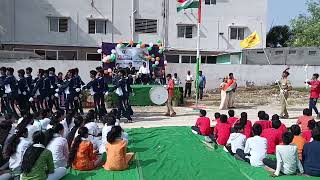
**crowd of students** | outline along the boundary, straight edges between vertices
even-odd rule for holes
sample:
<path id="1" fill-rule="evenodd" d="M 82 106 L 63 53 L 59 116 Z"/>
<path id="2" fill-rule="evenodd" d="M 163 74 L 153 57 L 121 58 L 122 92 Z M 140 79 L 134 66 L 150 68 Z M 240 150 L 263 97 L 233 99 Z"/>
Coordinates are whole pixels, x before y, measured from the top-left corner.
<path id="1" fill-rule="evenodd" d="M 93 170 L 99 167 L 103 167 L 107 170 L 115 171 L 127 169 L 130 161 L 134 158 L 134 153 L 127 153 L 128 135 L 120 126 L 120 122 L 117 119 L 118 110 L 114 109 L 102 117 L 101 119 L 105 126 L 101 129 L 96 122 L 97 115 L 95 110 L 91 110 L 84 116 L 74 111 L 70 111 L 65 114 L 65 111 L 61 110 L 51 113 L 50 109 L 45 109 L 33 114 L 27 113 L 18 121 L 17 125 L 14 124 L 14 118 L 11 114 L 7 114 L 4 120 L 0 122 L 0 180 L 11 179 L 18 179 L 27 180 L 31 179 L 44 180 L 49 179 L 54 180 L 61 179 L 66 173 L 69 167 L 76 170 L 85 171 Z M 103 157 L 104 153 L 108 154 L 105 161 Z"/>
<path id="2" fill-rule="evenodd" d="M 195 134 L 204 135 L 206 142 L 213 143 L 223 146 L 225 150 L 237 159 L 250 163 L 253 167 L 265 167 L 265 169 L 272 172 L 272 176 L 303 174 L 311 176 L 320 176 L 320 122 L 316 122 L 312 117 L 310 109 L 303 109 L 303 116 L 299 117 L 297 123 L 288 128 L 281 122 L 277 113 L 270 118 L 266 112 L 262 111 L 258 111 L 258 120 L 253 123 L 249 120 L 246 113 L 242 111 L 240 118 L 235 117 L 235 113 L 232 109 L 228 111 L 228 115 L 216 113 L 213 121 L 206 117 L 206 110 L 200 110 L 200 116 L 197 120 L 195 126 L 190 127 Z M 276 161 L 267 157 L 271 154 L 275 154 Z"/>

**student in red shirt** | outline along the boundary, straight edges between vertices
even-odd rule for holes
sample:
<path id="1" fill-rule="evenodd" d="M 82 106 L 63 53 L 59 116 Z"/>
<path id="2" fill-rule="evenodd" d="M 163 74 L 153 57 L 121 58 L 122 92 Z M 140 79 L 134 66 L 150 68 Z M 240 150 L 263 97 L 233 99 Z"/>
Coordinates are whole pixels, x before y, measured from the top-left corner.
<path id="1" fill-rule="evenodd" d="M 279 145 L 281 141 L 282 134 L 281 133 L 278 129 L 279 129 L 281 125 L 281 121 L 279 120 L 274 120 L 276 121 L 272 121 L 272 128 L 270 128 L 264 129 L 261 135 L 261 137 L 263 137 L 267 139 L 267 145 L 268 143 L 267 153 L 269 154 L 274 154 L 276 149 L 276 145 Z"/>
<path id="2" fill-rule="evenodd" d="M 312 114 L 312 110 L 307 108 L 303 110 L 303 116 L 300 116 L 298 119 L 297 124 L 300 125 L 301 130 L 303 131 L 308 130 L 308 122 L 313 119 Z"/>
<path id="3" fill-rule="evenodd" d="M 214 129 L 214 138 L 211 138 L 214 142 L 220 145 L 226 145 L 227 142 L 229 138 L 230 134 L 231 128 L 230 124 L 227 123 L 227 115 L 222 114 L 220 117 L 220 123 L 216 125 L 216 127 Z"/>
<path id="4" fill-rule="evenodd" d="M 312 110 L 314 110 L 317 115 L 317 117 L 320 117 L 320 115 L 316 106 L 318 98 L 319 98 L 320 88 L 320 81 L 318 80 L 319 76 L 319 74 L 315 73 L 314 75 L 313 73 L 312 80 L 310 81 L 306 81 L 306 82 L 310 87 L 310 95 L 309 104 L 309 108 L 311 111 L 311 116 L 312 114 Z"/>
<path id="5" fill-rule="evenodd" d="M 212 133 L 210 125 L 210 119 L 206 117 L 207 112 L 204 110 L 200 110 L 200 116 L 197 120 L 195 126 L 192 126 L 191 128 L 193 131 L 194 132 L 200 135 L 207 136 L 208 136 Z"/>
<path id="6" fill-rule="evenodd" d="M 288 132 L 288 130 L 286 126 L 282 123 L 281 124 L 278 130 L 279 130 L 281 135 L 286 132 Z M 281 122 L 280 119 L 279 115 L 275 114 L 274 114 L 271 119 L 270 124 L 271 128 L 272 126 L 272 122 L 278 120 Z"/>
<path id="7" fill-rule="evenodd" d="M 246 112 L 242 112 L 241 114 L 241 118 L 236 122 L 238 123 L 242 126 L 241 127 L 243 130 L 242 135 L 243 133 L 246 137 L 247 138 L 251 137 L 252 128 L 252 124 L 250 120 L 248 120 L 247 115 L 247 113 Z"/>
<path id="8" fill-rule="evenodd" d="M 312 135 L 312 131 L 316 126 L 316 122 L 315 120 L 312 120 L 308 121 L 308 130 L 302 131 L 302 135 L 301 136 L 306 139 L 306 142 L 310 142 Z"/>
<path id="9" fill-rule="evenodd" d="M 260 119 L 253 124 L 257 124 L 261 125 L 262 129 L 263 130 L 269 128 L 271 128 L 271 122 L 269 120 L 269 115 L 264 112 L 266 111 L 259 111 L 258 114 L 258 118 Z"/>
<path id="10" fill-rule="evenodd" d="M 173 117 L 176 116 L 176 112 L 174 110 L 172 106 L 172 102 L 174 95 L 174 79 L 173 81 L 172 76 L 171 74 L 167 74 L 167 82 L 168 80 L 167 88 L 168 92 L 167 109 L 167 114 L 166 112 L 165 116 L 169 116 Z"/>
<path id="11" fill-rule="evenodd" d="M 239 118 L 234 117 L 235 115 L 235 111 L 233 110 L 229 110 L 228 113 L 229 117 L 227 121 L 231 126 L 232 128 L 233 126 L 236 122 L 238 119 Z"/>

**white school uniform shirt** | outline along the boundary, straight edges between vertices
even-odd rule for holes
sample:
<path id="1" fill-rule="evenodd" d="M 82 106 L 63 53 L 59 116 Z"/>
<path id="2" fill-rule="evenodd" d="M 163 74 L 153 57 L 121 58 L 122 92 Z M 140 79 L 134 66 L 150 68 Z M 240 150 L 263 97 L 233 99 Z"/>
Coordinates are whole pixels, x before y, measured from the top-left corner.
<path id="1" fill-rule="evenodd" d="M 31 125 L 29 123 L 29 126 L 28 124 L 26 128 L 28 129 L 28 135 L 27 139 L 32 142 L 33 138 L 33 134 L 37 131 L 39 131 L 37 126 Z"/>
<path id="2" fill-rule="evenodd" d="M 13 170 L 14 170 L 21 167 L 21 163 L 22 163 L 23 156 L 26 150 L 26 149 L 33 143 L 26 138 L 22 137 L 20 137 L 20 141 L 18 145 L 15 153 L 10 156 L 9 163 L 9 168 Z"/>
<path id="3" fill-rule="evenodd" d="M 107 126 L 107 125 L 106 123 L 102 129 L 101 145 L 100 145 L 99 149 L 99 153 L 101 154 L 105 152 L 106 152 L 107 136 L 107 135 L 111 130 L 113 126 Z M 128 142 L 128 134 L 126 132 L 122 132 L 121 137 L 121 139 L 127 142 Z M 117 126 L 117 123 L 116 124 Z"/>
<path id="4" fill-rule="evenodd" d="M 300 173 L 304 173 L 304 171 L 301 163 L 299 159 L 298 154 L 297 146 L 293 144 L 294 145 L 277 145 L 276 148 L 276 152 L 277 166 L 276 170 L 274 174 L 277 176 L 281 173 L 279 172 L 281 172 L 287 175 L 295 174 L 298 168 Z"/>
<path id="5" fill-rule="evenodd" d="M 38 120 L 34 120 L 34 121 L 33 125 L 37 127 L 39 131 L 42 130 L 40 131 L 45 131 L 47 128 L 51 120 L 48 118 L 43 118 L 45 119 Z"/>
<path id="6" fill-rule="evenodd" d="M 244 153 L 249 154 L 251 155 L 249 157 L 251 166 L 257 167 L 264 166 L 263 161 L 263 160 L 266 156 L 267 152 L 267 139 L 259 136 L 255 136 L 247 139 L 244 151 Z"/>
<path id="7" fill-rule="evenodd" d="M 150 74 L 150 71 L 148 67 L 144 67 L 142 65 L 139 69 L 139 72 L 137 73 L 142 74 Z"/>
<path id="8" fill-rule="evenodd" d="M 233 153 L 236 153 L 236 150 L 239 149 L 244 150 L 245 145 L 246 141 L 246 136 L 241 133 L 232 133 L 229 138 L 227 142 L 227 144 L 231 144 L 231 149 Z"/>
<path id="9" fill-rule="evenodd" d="M 187 73 L 186 80 L 188 81 L 192 81 L 193 80 L 193 76 L 190 74 L 189 76 Z"/>
<path id="10" fill-rule="evenodd" d="M 46 148 L 52 152 L 53 160 L 55 168 L 62 167 L 66 167 L 67 165 L 67 164 L 69 153 L 68 143 L 66 138 L 64 138 L 59 134 L 54 134 L 54 137 L 50 142 Z"/>
<path id="11" fill-rule="evenodd" d="M 72 117 L 71 123 L 70 123 L 68 127 L 68 124 L 66 120 L 67 119 L 65 119 L 60 122 L 63 126 L 64 128 L 64 132 L 63 136 L 65 139 L 68 135 L 70 131 L 74 126 L 74 120 Z"/>

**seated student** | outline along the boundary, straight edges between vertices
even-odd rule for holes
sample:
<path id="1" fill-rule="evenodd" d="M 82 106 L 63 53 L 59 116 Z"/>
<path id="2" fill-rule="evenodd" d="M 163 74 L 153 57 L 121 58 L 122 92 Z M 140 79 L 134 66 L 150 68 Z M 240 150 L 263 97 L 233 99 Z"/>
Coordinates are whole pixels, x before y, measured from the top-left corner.
<path id="1" fill-rule="evenodd" d="M 314 120 L 310 120 L 308 123 L 308 130 L 302 131 L 302 137 L 305 138 L 306 142 L 310 142 L 310 141 L 312 137 L 312 133 L 311 135 L 312 130 L 316 127 L 316 121 Z"/>
<path id="2" fill-rule="evenodd" d="M 33 122 L 33 116 L 30 114 L 26 114 L 23 118 L 23 120 L 17 125 L 17 129 L 27 128 L 28 130 L 28 135 L 27 139 L 30 141 L 32 141 L 33 134 L 37 131 L 38 131 L 38 127 L 34 125 L 33 124 L 34 120 Z"/>
<path id="3" fill-rule="evenodd" d="M 78 131 L 79 134 L 75 139 L 70 150 L 69 159 L 69 165 L 72 165 L 72 168 L 76 170 L 85 171 L 89 171 L 95 169 L 100 166 L 102 162 L 102 158 L 98 156 L 96 151 L 94 150 L 93 145 L 88 139 L 89 133 L 88 128 L 86 127 L 80 127 Z"/>
<path id="4" fill-rule="evenodd" d="M 282 135 L 283 145 L 277 145 L 276 148 L 276 160 L 273 160 L 265 158 L 263 162 L 267 168 L 268 169 L 273 172 L 272 176 L 279 176 L 280 172 L 286 175 L 289 175 L 296 174 L 297 170 L 303 175 L 304 171 L 301 163 L 298 156 L 298 150 L 296 145 L 292 145 L 291 143 L 294 137 L 294 136 L 291 132 L 287 132 Z"/>
<path id="5" fill-rule="evenodd" d="M 117 119 L 116 121 L 116 116 L 112 116 L 109 112 L 109 115 L 103 118 L 104 124 L 104 126 L 102 130 L 102 135 L 101 144 L 99 148 L 99 153 L 101 154 L 105 152 L 107 143 L 107 136 L 110 131 L 111 131 L 112 127 L 116 126 L 120 126 L 118 125 L 116 125 Z M 122 130 L 121 137 L 121 139 L 127 142 L 128 142 L 128 134 Z"/>
<path id="6" fill-rule="evenodd" d="M 217 111 L 214 115 L 214 118 L 216 119 L 212 120 L 216 122 L 216 124 L 220 123 L 220 118 L 221 114 L 218 112 Z"/>
<path id="7" fill-rule="evenodd" d="M 55 168 L 62 167 L 67 167 L 68 158 L 69 154 L 69 149 L 67 140 L 63 137 L 64 132 L 64 128 L 62 124 L 59 123 L 59 124 L 54 125 L 51 129 L 47 130 L 46 134 L 47 140 L 47 149 L 51 151 L 52 152 L 53 160 Z"/>
<path id="8" fill-rule="evenodd" d="M 107 170 L 115 171 L 119 171 L 128 169 L 129 165 L 129 162 L 133 159 L 134 153 L 127 153 L 127 142 L 122 139 L 121 136 L 122 132 L 122 128 L 119 126 L 113 126 L 110 132 L 108 133 L 107 138 L 108 144 L 107 142 L 106 148 L 107 156 L 107 160 L 103 167 Z"/>
<path id="9" fill-rule="evenodd" d="M 74 119 L 75 111 L 69 111 L 66 115 L 66 116 L 61 122 L 62 126 L 63 124 L 64 129 L 64 133 L 62 137 L 66 138 L 68 135 L 68 134 L 74 125 Z"/>
<path id="10" fill-rule="evenodd" d="M 280 144 L 281 140 L 282 133 L 278 130 L 280 128 L 281 124 L 280 120 L 274 120 L 276 121 L 272 121 L 272 128 L 268 128 L 263 130 L 261 136 L 262 137 L 266 138 L 268 143 L 268 148 L 267 153 L 270 154 L 274 154 L 276 149 L 276 145 Z"/>
<path id="11" fill-rule="evenodd" d="M 208 135 L 212 134 L 211 128 L 210 125 L 210 119 L 206 117 L 207 112 L 206 111 L 201 109 L 200 112 L 200 116 L 197 120 L 195 126 L 192 126 L 191 128 L 194 133 L 197 134 L 205 136 L 210 136 Z"/>
<path id="12" fill-rule="evenodd" d="M 312 113 L 312 111 L 310 109 L 306 108 L 303 111 L 303 116 L 300 116 L 298 119 L 297 124 L 300 125 L 302 131 L 308 130 L 308 121 L 313 120 Z"/>
<path id="13" fill-rule="evenodd" d="M 228 120 L 227 115 L 222 114 L 220 117 L 220 123 L 215 126 L 214 131 L 214 137 L 210 136 L 210 139 L 216 143 L 220 145 L 226 145 L 227 142 L 229 138 L 230 135 L 231 127 L 229 123 L 228 125 L 227 118 Z"/>
<path id="14" fill-rule="evenodd" d="M 228 117 L 228 122 L 231 126 L 231 127 L 235 124 L 238 119 L 239 118 L 234 117 L 235 115 L 235 111 L 234 110 L 230 110 L 228 111 L 229 119 Z"/>
<path id="15" fill-rule="evenodd" d="M 262 128 L 261 125 L 257 124 L 254 124 L 252 130 L 253 130 L 253 134 L 254 136 L 247 139 L 246 142 L 244 150 L 238 149 L 235 156 L 238 160 L 239 159 L 243 160 L 251 164 L 251 166 L 258 167 L 264 166 L 262 160 L 266 157 L 267 153 L 267 139 L 260 136 L 262 132 Z"/>
<path id="16" fill-rule="evenodd" d="M 305 171 L 305 174 L 312 176 L 315 176 L 320 177 L 320 155 L 319 157 L 320 151 L 320 129 L 318 128 L 314 128 L 312 131 L 312 135 L 313 141 L 304 145 L 302 163 L 303 163 L 303 167 Z"/>
<path id="17" fill-rule="evenodd" d="M 45 146 L 46 137 L 44 133 L 40 131 L 38 131 L 34 133 L 33 138 L 33 145 L 30 146 L 24 153 L 21 167 L 21 171 L 22 173 L 20 177 L 21 180 L 29 180 L 33 179 L 40 180 L 58 180 L 62 178 L 66 173 L 66 168 L 61 168 L 63 167 L 57 168 L 55 169 L 51 152 L 45 148 L 44 144 Z"/>
<path id="18" fill-rule="evenodd" d="M 69 149 L 70 149 L 76 133 L 81 126 L 82 128 L 83 122 L 84 121 L 82 116 L 81 115 L 77 115 L 76 117 L 75 115 L 74 121 L 74 125 L 68 134 L 66 140 L 67 138 L 68 144 Z"/>
<path id="19" fill-rule="evenodd" d="M 50 123 L 51 119 L 48 118 L 50 113 L 50 110 L 48 109 L 41 109 L 39 112 L 35 112 L 34 115 L 34 121 L 33 125 L 37 127 L 39 131 L 40 131 L 40 130 L 44 132 L 47 128 L 48 124 Z"/>
<path id="20" fill-rule="evenodd" d="M 271 128 L 271 124 L 269 120 L 269 115 L 266 114 L 265 111 L 259 111 L 258 114 L 258 118 L 260 119 L 253 124 L 260 124 L 262 128 L 262 130 L 269 128 Z"/>
<path id="21" fill-rule="evenodd" d="M 243 132 L 242 132 L 246 137 L 247 138 L 251 137 L 252 128 L 252 124 L 250 120 L 247 119 L 247 114 L 246 112 L 242 112 L 241 114 L 241 118 L 236 122 L 240 124 L 243 130 Z"/>
<path id="22" fill-rule="evenodd" d="M 4 148 L 5 147 L 6 147 L 8 143 L 8 139 L 11 137 L 10 133 L 12 126 L 13 126 L 11 121 L 5 120 L 4 121 L 0 121 L 0 167 L 6 164 L 8 164 L 8 159 L 3 157 L 3 153 L 2 152 Z"/>
<path id="23" fill-rule="evenodd" d="M 64 111 L 62 110 L 60 110 L 55 113 L 53 115 L 49 124 L 47 125 L 47 129 L 53 128 L 52 127 L 56 124 L 62 123 L 61 122 L 64 118 Z"/>
<path id="24" fill-rule="evenodd" d="M 96 149 L 99 148 L 101 143 L 101 130 L 96 122 L 94 122 L 95 118 L 95 114 L 94 110 L 90 111 L 90 109 L 84 120 L 84 127 L 87 127 L 89 132 L 89 135 L 88 140 L 92 142 L 95 150 Z"/>
<path id="25" fill-rule="evenodd" d="M 297 125 L 292 125 L 290 128 L 291 133 L 295 136 L 294 137 L 292 143 L 296 145 L 298 150 L 299 159 L 302 160 L 302 154 L 303 148 L 306 142 L 306 141 L 301 135 L 300 137 L 301 131 L 301 130 L 299 126 Z"/>
<path id="26" fill-rule="evenodd" d="M 13 175 L 13 177 L 19 176 L 21 173 L 21 167 L 23 156 L 23 155 L 26 150 L 32 143 L 32 142 L 27 139 L 28 135 L 28 131 L 27 128 L 21 128 L 23 129 L 19 129 L 13 136 L 9 138 L 8 143 L 8 144 L 5 149 L 4 152 L 5 157 L 9 158 L 9 167 Z"/>
<path id="27" fill-rule="evenodd" d="M 271 128 L 272 126 L 272 121 L 278 120 L 282 123 L 281 124 L 279 128 L 280 133 L 281 131 L 281 135 L 286 132 L 288 132 L 288 130 L 286 126 L 280 121 L 280 117 L 276 114 L 274 116 L 273 114 L 271 121 L 270 122 Z"/>
<path id="28" fill-rule="evenodd" d="M 231 133 L 226 145 L 226 148 L 231 155 L 234 155 L 238 149 L 244 150 L 246 140 L 246 136 L 243 134 L 242 133 L 243 129 L 241 125 L 242 124 L 236 123 L 232 129 L 232 133 Z"/>

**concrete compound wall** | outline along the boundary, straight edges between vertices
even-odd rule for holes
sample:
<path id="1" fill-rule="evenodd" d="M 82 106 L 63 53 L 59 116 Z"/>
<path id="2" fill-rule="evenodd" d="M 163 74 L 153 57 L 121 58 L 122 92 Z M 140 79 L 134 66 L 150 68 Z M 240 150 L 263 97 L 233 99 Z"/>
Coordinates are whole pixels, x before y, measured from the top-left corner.
<path id="1" fill-rule="evenodd" d="M 251 85 L 260 86 L 269 85 L 275 82 L 276 80 L 281 78 L 281 72 L 288 67 L 284 65 L 244 65 L 230 64 L 226 65 L 208 64 L 201 65 L 201 69 L 207 78 L 207 89 L 213 89 L 218 87 L 222 80 L 223 76 L 227 75 L 231 72 L 233 72 L 236 79 L 237 79 L 239 86 L 244 86 Z M 79 68 L 82 79 L 86 82 L 90 81 L 89 75 L 89 71 L 102 64 L 98 61 L 62 61 L 60 60 L 56 61 L 34 60 L 21 60 L 17 61 L 11 60 L 5 61 L 0 61 L 0 66 L 11 67 L 15 68 L 16 71 L 21 68 L 32 67 L 34 70 L 34 76 L 38 68 L 44 68 L 55 67 L 57 72 L 61 72 L 65 73 L 69 69 L 77 67 Z M 291 81 L 294 87 L 304 87 L 304 81 L 306 78 L 305 66 L 290 66 L 290 72 L 291 74 L 289 78 Z M 187 70 L 191 70 L 192 73 L 195 77 L 195 64 L 178 64 L 170 63 L 167 67 L 167 73 L 177 73 L 181 80 L 184 81 Z M 313 73 L 320 73 L 320 66 L 308 66 L 308 78 L 310 78 Z"/>

